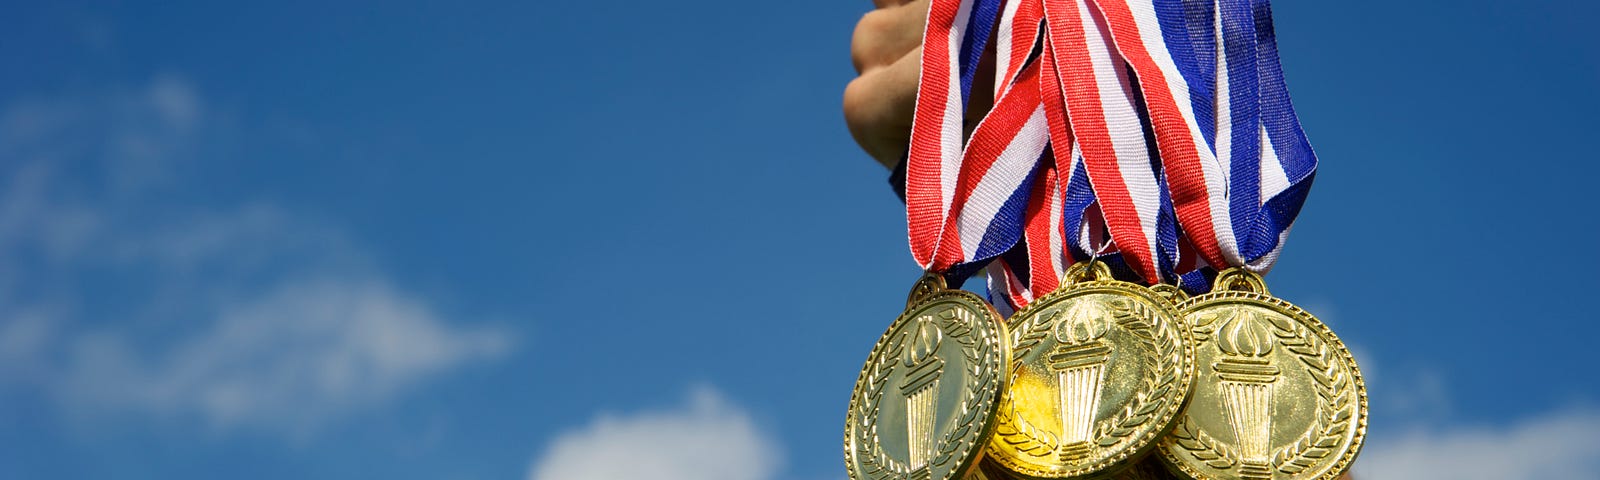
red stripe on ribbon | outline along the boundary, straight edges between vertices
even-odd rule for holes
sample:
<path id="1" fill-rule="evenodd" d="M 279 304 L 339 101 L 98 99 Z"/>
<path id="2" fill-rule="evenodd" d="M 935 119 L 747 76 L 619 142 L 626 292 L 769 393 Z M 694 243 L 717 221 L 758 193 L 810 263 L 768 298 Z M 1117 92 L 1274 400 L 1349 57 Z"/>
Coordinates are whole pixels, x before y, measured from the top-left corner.
<path id="1" fill-rule="evenodd" d="M 949 47 L 961 1 L 933 1 L 930 6 L 925 31 L 918 91 L 913 120 L 911 142 L 908 154 L 906 189 L 908 234 L 911 251 L 918 264 L 929 269 L 938 248 L 947 202 L 943 190 L 943 162 L 957 160 L 944 158 L 945 120 L 953 85 L 948 65 L 953 65 L 955 53 Z M 959 98 L 954 104 L 960 106 Z"/>
<path id="2" fill-rule="evenodd" d="M 1059 286 L 1058 258 L 1064 253 L 1059 241 L 1063 237 L 1061 220 L 1063 195 L 1056 169 L 1052 166 L 1046 168 L 1032 190 L 1026 216 L 1025 233 L 1030 275 L 1029 288 L 1034 292 L 1051 292 Z"/>
<path id="3" fill-rule="evenodd" d="M 995 98 L 1001 98 L 1012 89 L 1012 81 L 1023 67 L 1040 33 L 1040 22 L 1042 18 L 1042 0 L 1011 0 L 1019 3 L 1015 14 L 1010 23 L 1010 52 L 996 52 L 996 55 L 1006 55 L 1008 59 L 1007 68 L 999 77 L 1001 86 Z"/>

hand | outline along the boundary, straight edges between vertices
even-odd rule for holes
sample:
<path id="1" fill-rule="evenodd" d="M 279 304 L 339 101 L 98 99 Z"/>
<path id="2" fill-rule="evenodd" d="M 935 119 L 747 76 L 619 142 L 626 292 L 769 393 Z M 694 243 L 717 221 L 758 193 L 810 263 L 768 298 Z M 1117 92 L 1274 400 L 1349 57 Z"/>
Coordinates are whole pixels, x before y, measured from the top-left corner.
<path id="1" fill-rule="evenodd" d="M 852 60 L 859 76 L 846 87 L 843 104 L 847 125 L 858 144 L 871 156 L 886 167 L 894 168 L 908 149 L 919 79 L 923 37 L 930 0 L 874 0 L 877 8 L 863 16 L 856 26 L 852 41 Z M 990 42 L 978 63 L 962 129 L 970 136 L 971 130 L 992 106 L 992 88 L 985 87 L 993 84 L 994 42 Z"/>
<path id="2" fill-rule="evenodd" d="M 847 125 L 856 142 L 873 158 L 890 169 L 900 161 L 908 146 L 920 70 L 921 45 L 930 0 L 874 0 L 877 8 L 863 16 L 854 30 L 851 47 L 852 62 L 859 75 L 847 85 L 844 93 L 843 108 Z"/>

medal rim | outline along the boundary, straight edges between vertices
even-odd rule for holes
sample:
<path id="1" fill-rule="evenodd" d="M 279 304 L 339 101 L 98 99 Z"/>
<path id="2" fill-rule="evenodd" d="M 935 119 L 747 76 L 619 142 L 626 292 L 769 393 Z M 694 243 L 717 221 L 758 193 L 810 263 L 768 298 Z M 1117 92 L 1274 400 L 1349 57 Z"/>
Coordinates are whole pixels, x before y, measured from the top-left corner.
<path id="1" fill-rule="evenodd" d="M 1073 297 L 1097 293 L 1120 293 L 1145 299 L 1163 313 L 1175 328 L 1183 358 L 1178 362 L 1176 380 L 1181 383 L 1174 391 L 1181 392 L 1165 409 L 1160 428 L 1152 429 L 1130 444 L 1138 448 L 1128 448 L 1088 467 L 1055 472 L 1040 470 L 1013 460 L 1005 451 L 991 447 L 999 440 L 991 437 L 985 449 L 985 455 L 1011 471 L 1024 477 L 1045 479 L 1110 478 L 1152 453 L 1176 424 L 1192 395 L 1198 370 L 1195 366 L 1195 344 L 1190 331 L 1183 323 L 1175 303 L 1159 293 L 1140 284 L 1112 279 L 1096 279 L 1065 284 L 1018 310 L 1007 321 L 1007 342 L 1012 343 L 1010 332 L 1036 310 L 1044 310 L 1049 305 L 1067 300 Z M 1006 380 L 1008 388 L 1012 371 L 1016 366 L 1008 361 Z M 1003 404 L 1005 394 L 996 404 Z"/>
<path id="2" fill-rule="evenodd" d="M 854 480 L 868 480 L 857 471 L 855 442 L 858 423 L 856 412 L 858 399 L 864 396 L 862 386 L 881 350 L 894 337 L 893 333 L 915 317 L 912 313 L 934 303 L 950 300 L 972 307 L 982 316 L 986 316 L 995 330 L 995 347 L 999 371 L 988 393 L 980 392 L 972 397 L 978 399 L 975 408 L 988 410 L 978 414 L 979 425 L 978 434 L 962 449 L 965 453 L 951 470 L 950 478 L 933 480 L 963 480 L 975 469 L 979 467 L 987 452 L 986 446 L 995 429 L 1000 397 L 1007 391 L 1010 356 L 1009 332 L 1006 320 L 986 301 L 976 294 L 966 290 L 944 287 L 938 290 L 917 295 L 916 289 L 921 288 L 923 280 L 919 280 L 914 289 L 914 298 L 889 326 L 874 344 L 853 387 L 847 410 L 843 449 L 848 478 Z"/>
<path id="3" fill-rule="evenodd" d="M 1177 306 L 1185 329 L 1192 330 L 1188 315 L 1213 304 L 1244 304 L 1267 309 L 1296 320 L 1334 349 L 1350 371 L 1357 398 L 1356 428 L 1348 449 L 1321 475 L 1296 479 L 1301 480 L 1336 480 L 1350 469 L 1363 446 L 1368 427 L 1368 397 L 1363 377 L 1353 355 L 1339 337 L 1323 322 L 1314 315 L 1290 302 L 1266 293 L 1232 290 L 1215 291 L 1192 297 Z M 1171 448 L 1170 436 L 1165 436 L 1158 443 L 1157 454 L 1168 467 L 1192 478 L 1203 479 L 1211 477 L 1179 460 Z M 1189 337 L 1194 344 L 1197 361 L 1199 343 L 1190 330 Z M 1177 418 L 1180 422 L 1188 414 L 1186 406 Z M 1199 383 L 1198 374 L 1195 383 Z"/>

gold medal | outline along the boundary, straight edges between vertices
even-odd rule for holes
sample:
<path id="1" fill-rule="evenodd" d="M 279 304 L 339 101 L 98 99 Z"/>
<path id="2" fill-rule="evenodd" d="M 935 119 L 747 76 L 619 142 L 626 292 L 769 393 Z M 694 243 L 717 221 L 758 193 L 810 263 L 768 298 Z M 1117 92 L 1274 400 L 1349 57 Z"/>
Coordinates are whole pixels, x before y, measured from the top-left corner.
<path id="1" fill-rule="evenodd" d="M 1192 298 L 1179 307 L 1194 336 L 1199 373 L 1193 396 L 1173 432 L 1160 443 L 1160 457 L 1178 471 L 1200 480 L 1248 479 L 1261 480 L 1335 479 L 1348 470 L 1363 443 L 1367 418 L 1367 398 L 1362 378 L 1353 358 L 1339 339 L 1314 316 L 1287 302 L 1271 296 L 1258 275 L 1235 267 L 1219 273 L 1212 292 Z"/>
<path id="2" fill-rule="evenodd" d="M 1178 323 L 1175 307 L 1160 294 L 1137 284 L 1113 280 L 1105 264 L 1090 262 L 1070 266 L 1061 287 L 1014 314 L 1009 325 L 1012 349 L 1008 390 L 1002 398 L 995 435 L 989 443 L 988 456 L 1011 471 L 1035 478 L 1070 478 L 1112 475 L 1139 460 L 1172 425 L 1190 390 L 1194 378 L 1193 347 L 1186 330 Z"/>
<path id="3" fill-rule="evenodd" d="M 1004 384 L 1007 358 L 1004 325 L 999 315 L 983 300 L 970 292 L 947 288 L 941 275 L 928 274 L 914 287 L 906 310 L 898 317 L 874 347 L 856 383 L 847 415 L 844 444 L 847 473 L 854 480 L 962 480 L 975 473 L 985 442 L 992 430 L 997 401 Z"/>

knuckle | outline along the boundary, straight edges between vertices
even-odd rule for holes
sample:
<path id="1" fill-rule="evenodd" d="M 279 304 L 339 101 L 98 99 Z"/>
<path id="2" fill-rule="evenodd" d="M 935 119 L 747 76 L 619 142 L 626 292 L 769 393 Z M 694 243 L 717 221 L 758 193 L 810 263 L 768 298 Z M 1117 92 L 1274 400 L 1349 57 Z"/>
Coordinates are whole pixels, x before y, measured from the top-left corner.
<path id="1" fill-rule="evenodd" d="M 842 101 L 844 112 L 848 120 L 857 114 L 862 107 L 863 101 L 863 91 L 865 82 L 859 76 L 849 82 L 844 88 Z"/>
<path id="2" fill-rule="evenodd" d="M 869 65 L 868 63 L 870 58 L 865 49 L 859 46 L 859 43 L 853 43 L 851 50 L 851 58 L 852 66 L 858 74 L 866 71 Z"/>
<path id="3" fill-rule="evenodd" d="M 892 16 L 888 10 L 882 9 L 877 9 L 864 13 L 857 23 L 855 31 L 858 36 L 862 34 L 879 34 L 885 31 L 891 26 L 892 20 Z"/>
<path id="4" fill-rule="evenodd" d="M 883 10 L 873 10 L 863 15 L 852 35 L 851 48 L 851 61 L 857 72 L 862 72 L 879 64 L 882 56 L 881 40 L 884 34 L 886 16 Z"/>
<path id="5" fill-rule="evenodd" d="M 872 83 L 864 77 L 859 77 L 846 84 L 843 96 L 843 110 L 847 125 L 853 130 L 860 129 L 870 116 L 871 100 L 873 98 Z"/>

